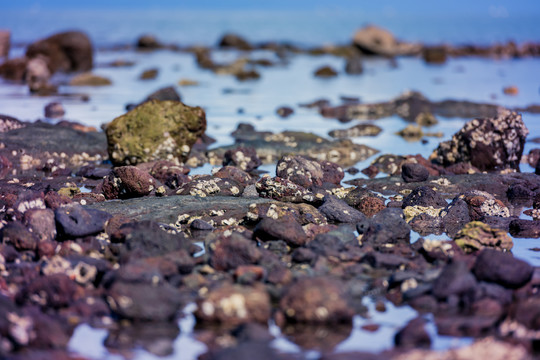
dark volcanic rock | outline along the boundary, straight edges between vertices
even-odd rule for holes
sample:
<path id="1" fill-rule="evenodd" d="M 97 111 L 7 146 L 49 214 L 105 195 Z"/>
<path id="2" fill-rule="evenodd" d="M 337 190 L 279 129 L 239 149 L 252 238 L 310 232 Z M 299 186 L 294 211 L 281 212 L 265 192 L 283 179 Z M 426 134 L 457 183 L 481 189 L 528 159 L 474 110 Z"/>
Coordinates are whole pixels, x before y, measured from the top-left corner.
<path id="1" fill-rule="evenodd" d="M 36 235 L 40 241 L 50 241 L 55 239 L 57 233 L 56 228 L 54 211 L 50 209 L 32 209 L 25 212 L 24 221 L 32 232 L 32 233 Z"/>
<path id="2" fill-rule="evenodd" d="M 28 230 L 22 223 L 18 222 L 11 222 L 3 227 L 0 233 L 1 242 L 4 244 L 11 244 L 15 248 L 20 251 L 35 250 L 38 242 L 39 241 L 38 237 Z"/>
<path id="3" fill-rule="evenodd" d="M 156 181 L 149 173 L 141 170 L 133 166 L 123 166 L 115 168 L 111 174 L 105 179 L 102 185 L 102 193 L 107 199 L 126 198 L 139 197 L 147 195 L 153 190 L 155 189 Z"/>
<path id="4" fill-rule="evenodd" d="M 93 68 L 93 51 L 91 42 L 87 35 L 81 32 L 75 31 L 70 31 L 53 35 L 45 39 L 36 42 L 32 44 L 27 48 L 26 55 L 29 58 L 34 58 L 40 56 L 44 56 L 51 72 L 62 71 L 66 72 L 79 71 L 87 71 Z"/>
<path id="5" fill-rule="evenodd" d="M 179 195 L 188 195 L 204 197 L 217 195 L 228 196 L 241 196 L 244 188 L 241 184 L 232 179 L 226 178 L 221 178 L 208 175 L 203 175 L 201 176 L 194 176 L 191 181 L 181 186 L 175 193 Z"/>
<path id="6" fill-rule="evenodd" d="M 218 45 L 219 47 L 228 48 L 235 48 L 239 50 L 252 50 L 253 46 L 246 40 L 242 37 L 236 34 L 234 34 L 228 33 L 230 34 L 226 34 L 219 40 Z"/>
<path id="7" fill-rule="evenodd" d="M 48 276 L 41 276 L 36 278 L 19 292 L 17 295 L 17 302 L 33 304 L 44 307 L 59 308 L 69 306 L 78 296 L 78 287 L 74 281 L 69 278 L 66 274 L 53 274 Z"/>
<path id="8" fill-rule="evenodd" d="M 250 172 L 254 170 L 259 167 L 262 163 L 257 155 L 256 150 L 252 147 L 237 147 L 237 148 L 228 150 L 224 153 L 223 166 L 227 166 L 229 165 L 239 167 L 242 171 Z"/>
<path id="9" fill-rule="evenodd" d="M 460 296 L 473 291 L 477 283 L 474 276 L 470 271 L 466 263 L 459 261 L 455 261 L 445 267 L 438 278 L 434 281 L 432 291 L 434 296 L 441 300 L 453 295 Z"/>
<path id="10" fill-rule="evenodd" d="M 447 52 L 445 47 L 443 46 L 425 46 L 422 51 L 422 56 L 424 60 L 426 63 L 435 64 L 442 64 L 446 62 L 447 58 Z"/>
<path id="11" fill-rule="evenodd" d="M 536 238 L 540 237 L 540 221 L 536 220 L 515 219 L 510 222 L 509 227 L 509 231 L 512 236 L 520 238 Z"/>
<path id="12" fill-rule="evenodd" d="M 263 240 L 273 240 L 280 239 L 285 241 L 290 245 L 295 247 L 304 245 L 307 240 L 307 236 L 302 227 L 293 217 L 285 216 L 277 220 L 267 217 L 262 219 L 257 225 L 254 230 L 254 237 Z"/>
<path id="13" fill-rule="evenodd" d="M 157 100 L 162 101 L 170 100 L 171 101 L 181 101 L 181 99 L 180 95 L 177 91 L 174 86 L 169 86 L 157 90 L 146 97 L 145 101 Z"/>
<path id="14" fill-rule="evenodd" d="M 291 107 L 283 106 L 281 107 L 279 107 L 276 111 L 277 115 L 281 117 L 282 118 L 286 118 L 290 116 L 294 113 L 294 111 Z"/>
<path id="15" fill-rule="evenodd" d="M 76 203 L 71 204 L 60 207 L 55 210 L 55 217 L 59 234 L 68 237 L 84 237 L 84 236 L 96 234 L 104 230 L 105 223 L 111 218 L 111 215 L 103 211 L 84 207 Z"/>
<path id="16" fill-rule="evenodd" d="M 296 184 L 289 180 L 278 177 L 271 178 L 270 176 L 263 176 L 256 184 L 256 189 L 261 197 L 269 198 L 281 201 L 296 202 L 294 203 L 314 201 L 314 197 L 312 193 L 303 187 Z"/>
<path id="17" fill-rule="evenodd" d="M 351 321 L 354 312 L 347 303 L 345 298 L 344 287 L 340 284 L 339 280 L 325 277 L 317 277 L 313 278 L 302 278 L 298 280 L 287 289 L 280 301 L 279 307 L 286 317 L 290 322 L 307 323 L 313 324 L 320 323 L 347 323 Z"/>
<path id="18" fill-rule="evenodd" d="M 474 273 L 479 280 L 494 282 L 509 288 L 517 288 L 522 286 L 530 280 L 533 273 L 533 267 L 524 261 L 516 258 L 511 254 L 489 249 L 484 249 L 477 258 L 473 269 Z"/>
<path id="19" fill-rule="evenodd" d="M 336 197 L 332 195 L 326 195 L 324 199 L 324 204 L 317 209 L 331 222 L 346 223 L 357 223 L 365 220 L 366 218 L 364 214 L 358 210 L 348 205 L 345 201 L 341 200 Z"/>
<path id="20" fill-rule="evenodd" d="M 362 222 L 359 222 L 356 226 L 358 233 L 363 234 L 362 241 L 363 242 L 379 244 L 404 242 L 409 243 L 410 239 L 410 233 L 411 229 L 403 217 L 403 210 L 396 208 L 387 208 L 375 214 L 372 218 Z"/>
<path id="21" fill-rule="evenodd" d="M 281 178 L 290 180 L 292 182 L 305 188 L 310 188 L 313 186 L 321 186 L 325 182 L 339 185 L 344 176 L 343 170 L 336 164 L 326 161 L 321 161 L 311 160 L 302 156 L 296 155 L 294 156 L 283 156 L 278 162 L 276 168 L 276 175 Z"/>
<path id="22" fill-rule="evenodd" d="M 404 208 L 408 206 L 419 206 L 428 207 L 430 206 L 436 208 L 446 207 L 447 203 L 441 195 L 428 186 L 421 186 L 416 188 L 408 195 L 404 198 L 402 206 Z"/>
<path id="23" fill-rule="evenodd" d="M 429 172 L 425 167 L 420 164 L 414 163 L 404 163 L 402 166 L 402 171 L 401 175 L 405 182 L 419 182 L 426 181 L 429 176 Z"/>
<path id="24" fill-rule="evenodd" d="M 46 105 L 44 109 L 44 115 L 46 118 L 57 119 L 61 118 L 65 115 L 65 111 L 64 108 L 60 102 L 51 102 Z"/>
<path id="25" fill-rule="evenodd" d="M 233 233 L 230 237 L 219 238 L 209 246 L 210 259 L 210 263 L 216 270 L 223 271 L 235 270 L 238 266 L 254 264 L 260 259 L 262 255 L 255 242 L 246 238 L 238 233 Z"/>
<path id="26" fill-rule="evenodd" d="M 523 150 L 525 139 L 529 132 L 519 114 L 504 110 L 496 117 L 492 118 L 474 119 L 465 124 L 463 128 L 454 135 L 452 140 L 441 143 L 432 155 L 433 160 L 444 166 L 460 162 L 469 162 L 480 170 L 486 171 L 509 168 L 518 170 Z"/>
<path id="27" fill-rule="evenodd" d="M 353 43 L 364 55 L 375 55 L 389 57 L 418 53 L 420 50 L 420 46 L 413 44 L 403 43 L 396 40 L 392 33 L 385 29 L 372 25 L 368 25 L 356 31 L 353 37 Z"/>
<path id="28" fill-rule="evenodd" d="M 144 34 L 146 35 L 142 35 L 138 38 L 136 43 L 136 47 L 141 50 L 151 50 L 160 48 L 162 45 L 154 35 L 148 34 Z"/>
<path id="29" fill-rule="evenodd" d="M 408 322 L 406 326 L 399 330 L 395 335 L 394 340 L 396 347 L 401 348 L 409 348 L 413 349 L 424 348 L 431 348 L 431 340 L 429 335 L 425 329 L 424 326 L 426 322 L 424 319 L 419 317 L 412 320 Z"/>

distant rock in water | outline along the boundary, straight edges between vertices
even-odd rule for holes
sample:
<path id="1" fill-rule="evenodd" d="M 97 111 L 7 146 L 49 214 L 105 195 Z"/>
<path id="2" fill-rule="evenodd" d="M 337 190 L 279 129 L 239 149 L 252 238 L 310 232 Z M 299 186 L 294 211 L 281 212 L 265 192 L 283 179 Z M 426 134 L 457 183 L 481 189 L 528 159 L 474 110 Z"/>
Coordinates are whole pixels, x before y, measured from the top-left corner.
<path id="1" fill-rule="evenodd" d="M 129 112 L 115 119 L 107 125 L 105 131 L 107 136 L 109 157 L 114 165 L 134 165 L 139 163 L 165 159 L 170 160 L 178 159 L 182 161 L 186 159 L 197 139 L 203 135 L 206 129 L 206 119 L 204 110 L 199 107 L 191 107 L 177 101 L 165 101 L 151 100 L 140 105 Z"/>
<path id="2" fill-rule="evenodd" d="M 222 48 L 235 48 L 239 50 L 252 50 L 253 46 L 246 40 L 242 37 L 238 35 L 234 34 L 225 34 L 220 40 L 217 45 Z"/>
<path id="3" fill-rule="evenodd" d="M 9 30 L 0 30 L 0 58 L 8 56 L 10 48 L 10 40 L 11 34 Z"/>
<path id="4" fill-rule="evenodd" d="M 92 69 L 93 65 L 93 51 L 92 44 L 88 36 L 82 32 L 76 31 L 69 31 L 56 34 L 33 43 L 27 48 L 26 55 L 29 58 L 34 58 L 40 56 L 44 56 L 47 60 L 48 67 L 52 73 L 59 71 L 67 72 L 82 71 L 88 71 Z"/>
<path id="5" fill-rule="evenodd" d="M 369 25 L 355 32 L 353 39 L 353 43 L 363 54 L 368 55 L 387 56 L 391 57 L 401 55 L 405 55 L 416 54 L 421 50 L 421 46 L 416 44 L 406 43 L 397 41 L 393 34 L 387 30 L 373 25 Z"/>
<path id="6" fill-rule="evenodd" d="M 137 49 L 142 50 L 153 50 L 161 48 L 163 46 L 155 36 L 150 34 L 144 34 L 146 35 L 141 35 L 137 40 L 136 45 Z"/>
<path id="7" fill-rule="evenodd" d="M 431 156 L 432 160 L 441 165 L 447 166 L 462 162 L 467 162 L 481 170 L 486 171 L 509 168 L 514 169 L 519 169 L 519 165 L 523 152 L 525 139 L 529 132 L 524 123 L 520 114 L 503 109 L 498 116 L 492 118 L 474 119 L 468 122 L 448 141 L 441 143 Z"/>

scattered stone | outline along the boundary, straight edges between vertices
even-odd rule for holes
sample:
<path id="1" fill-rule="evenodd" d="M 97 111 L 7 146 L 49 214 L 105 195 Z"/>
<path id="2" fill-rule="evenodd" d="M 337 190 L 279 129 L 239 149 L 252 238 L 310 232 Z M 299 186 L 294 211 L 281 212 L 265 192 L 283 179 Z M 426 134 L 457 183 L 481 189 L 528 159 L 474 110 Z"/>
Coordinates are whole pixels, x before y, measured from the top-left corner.
<path id="1" fill-rule="evenodd" d="M 419 186 L 412 191 L 409 195 L 403 199 L 402 208 L 404 209 L 409 206 L 418 206 L 438 208 L 442 208 L 447 206 L 447 203 L 441 195 L 428 186 Z"/>
<path id="2" fill-rule="evenodd" d="M 425 167 L 420 164 L 416 163 L 404 163 L 402 166 L 401 173 L 403 180 L 408 183 L 415 182 L 422 182 L 427 180 L 429 176 L 429 172 Z"/>
<path id="3" fill-rule="evenodd" d="M 353 37 L 353 45 L 357 47 L 364 55 L 375 55 L 389 57 L 414 54 L 418 53 L 421 49 L 420 45 L 404 43 L 398 42 L 390 32 L 377 26 L 369 25 L 356 31 Z"/>
<path id="4" fill-rule="evenodd" d="M 474 252 L 486 248 L 493 248 L 497 250 L 510 251 L 513 246 L 512 238 L 509 237 L 505 231 L 499 229 L 495 229 L 479 221 L 474 221 L 465 225 L 453 240 L 466 252 Z"/>
<path id="5" fill-rule="evenodd" d="M 408 322 L 406 326 L 399 330 L 395 335 L 394 340 L 396 347 L 401 348 L 417 349 L 421 348 L 425 348 L 429 349 L 431 346 L 431 339 L 424 327 L 426 322 L 423 318 L 419 317 Z"/>
<path id="6" fill-rule="evenodd" d="M 281 107 L 279 107 L 276 111 L 277 115 L 281 117 L 282 118 L 286 118 L 290 116 L 294 113 L 294 111 L 291 107 L 283 106 Z"/>
<path id="7" fill-rule="evenodd" d="M 236 147 L 238 148 L 228 150 L 224 153 L 223 166 L 227 166 L 230 165 L 239 167 L 242 171 L 250 172 L 258 168 L 262 163 L 257 155 L 256 150 L 252 147 Z"/>
<path id="8" fill-rule="evenodd" d="M 345 223 L 357 223 L 365 220 L 366 216 L 361 212 L 350 206 L 344 201 L 340 200 L 336 197 L 332 195 L 327 195 L 324 199 L 324 203 L 318 208 L 319 212 L 323 214 L 330 222 Z"/>
<path id="9" fill-rule="evenodd" d="M 75 86 L 105 86 L 113 84 L 110 79 L 90 73 L 83 73 L 73 77 L 70 81 L 68 85 Z"/>
<path id="10" fill-rule="evenodd" d="M 337 71 L 332 68 L 333 67 L 327 66 L 323 66 L 315 70 L 314 75 L 316 77 L 327 78 L 334 77 L 338 75 Z"/>
<path id="11" fill-rule="evenodd" d="M 263 241 L 274 240 L 284 240 L 288 245 L 296 247 L 305 245 L 307 241 L 307 236 L 302 227 L 295 219 L 289 216 L 285 216 L 278 220 L 268 217 L 262 219 L 257 225 L 254 230 L 254 237 Z"/>
<path id="12" fill-rule="evenodd" d="M 362 74 L 364 70 L 362 58 L 359 56 L 355 56 L 348 58 L 346 61 L 345 68 L 345 72 L 350 75 L 358 75 Z"/>
<path id="13" fill-rule="evenodd" d="M 473 274 L 469 270 L 467 263 L 460 261 L 455 261 L 443 268 L 440 275 L 433 284 L 432 292 L 435 297 L 441 300 L 445 299 L 453 295 L 461 296 L 473 291 L 477 283 Z"/>
<path id="14" fill-rule="evenodd" d="M 447 59 L 447 52 L 445 46 L 425 46 L 422 51 L 422 56 L 425 62 L 429 64 L 444 64 Z"/>
<path id="15" fill-rule="evenodd" d="M 540 221 L 536 220 L 514 219 L 509 224 L 509 230 L 510 234 L 514 237 L 521 238 L 540 238 Z"/>
<path id="16" fill-rule="evenodd" d="M 256 264 L 261 259 L 262 254 L 255 242 L 234 231 L 231 236 L 223 237 L 219 237 L 208 246 L 210 257 L 210 263 L 215 270 L 224 271 L 234 270 L 241 266 Z"/>
<path id="17" fill-rule="evenodd" d="M 512 254 L 489 249 L 483 249 L 480 253 L 475 262 L 473 269 L 476 278 L 482 281 L 493 282 L 509 288 L 518 288 L 524 285 L 530 280 L 533 273 L 533 267 L 526 262 L 515 258 Z"/>
<path id="18" fill-rule="evenodd" d="M 139 77 L 140 80 L 152 80 L 157 78 L 159 71 L 158 69 L 154 68 L 150 69 L 148 69 L 143 71 Z"/>
<path id="19" fill-rule="evenodd" d="M 96 234 L 104 230 L 105 224 L 112 216 L 107 213 L 102 211 L 84 207 L 77 203 L 73 203 L 57 208 L 55 211 L 55 217 L 59 234 L 65 237 L 82 237 Z"/>
<path id="20" fill-rule="evenodd" d="M 366 136 L 376 136 L 383 130 L 379 126 L 371 124 L 359 124 L 344 130 L 333 130 L 329 132 L 329 136 L 339 139 L 359 137 Z"/>
<path id="21" fill-rule="evenodd" d="M 509 95 L 513 96 L 518 95 L 519 91 L 518 87 L 516 86 L 508 86 L 503 88 L 503 92 L 505 95 Z"/>
<path id="22" fill-rule="evenodd" d="M 155 36 L 150 34 L 146 34 L 141 36 L 137 39 L 136 46 L 139 50 L 154 50 L 162 47 L 163 46 Z"/>
<path id="23" fill-rule="evenodd" d="M 222 37 L 218 42 L 218 46 L 224 48 L 235 48 L 239 50 L 243 50 L 248 51 L 253 49 L 253 46 L 246 40 L 242 37 L 238 35 L 229 33 L 222 36 Z"/>
<path id="24" fill-rule="evenodd" d="M 206 131 L 206 119 L 204 111 L 198 107 L 189 107 L 180 102 L 152 100 L 141 105 L 129 112 L 115 119 L 107 125 L 105 130 L 107 137 L 110 159 L 116 165 L 134 165 L 138 163 L 164 159 L 171 160 L 176 159 L 185 160 L 189 154 L 194 143 Z"/>
<path id="25" fill-rule="evenodd" d="M 65 114 L 65 112 L 64 108 L 61 103 L 57 102 L 52 102 L 48 104 L 47 104 L 44 109 L 44 116 L 47 118 L 54 119 L 58 119 L 62 118 Z"/>

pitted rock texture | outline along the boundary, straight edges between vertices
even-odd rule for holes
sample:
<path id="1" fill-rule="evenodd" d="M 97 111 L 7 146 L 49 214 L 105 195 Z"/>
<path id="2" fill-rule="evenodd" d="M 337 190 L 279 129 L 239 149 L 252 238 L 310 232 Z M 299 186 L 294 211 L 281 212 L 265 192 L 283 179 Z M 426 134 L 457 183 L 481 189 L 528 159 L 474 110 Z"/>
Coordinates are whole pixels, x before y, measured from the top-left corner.
<path id="1" fill-rule="evenodd" d="M 163 101 L 153 100 L 144 103 L 127 113 L 113 120 L 105 129 L 108 143 L 108 151 L 112 162 L 116 165 L 134 165 L 140 163 L 163 159 L 168 160 L 178 159 L 182 161 L 186 159 L 197 139 L 202 136 L 206 129 L 206 119 L 204 111 L 199 107 L 191 107 L 176 101 Z"/>
<path id="2" fill-rule="evenodd" d="M 451 140 L 441 143 L 431 156 L 436 163 L 446 166 L 461 162 L 467 162 L 481 170 L 486 171 L 509 168 L 518 170 L 524 147 L 525 139 L 529 132 L 524 123 L 520 114 L 506 110 L 502 110 L 497 117 L 490 118 L 474 119 L 465 124 L 463 128 L 454 135 Z"/>

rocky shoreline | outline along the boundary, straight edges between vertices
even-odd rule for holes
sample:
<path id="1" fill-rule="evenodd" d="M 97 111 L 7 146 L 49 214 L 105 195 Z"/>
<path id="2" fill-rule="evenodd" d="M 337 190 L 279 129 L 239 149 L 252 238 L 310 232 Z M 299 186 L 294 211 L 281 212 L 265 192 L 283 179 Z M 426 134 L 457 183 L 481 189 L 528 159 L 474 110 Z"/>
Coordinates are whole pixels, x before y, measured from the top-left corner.
<path id="1" fill-rule="evenodd" d="M 540 338 L 540 268 L 514 257 L 510 251 L 519 238 L 540 238 L 540 169 L 537 150 L 523 155 L 528 132 L 519 112 L 537 112 L 537 108 L 515 109 L 467 101 L 432 101 L 414 91 L 385 102 L 364 105 L 348 99 L 336 107 L 322 101 L 306 105 L 317 109 L 322 116 L 344 122 L 398 116 L 409 123 L 427 127 L 438 117 L 461 117 L 470 119 L 449 141 L 441 142 L 431 156 L 379 154 L 379 150 L 349 140 L 358 136 L 376 136 L 381 130 L 374 124 L 333 132 L 332 140 L 303 131 L 263 132 L 242 123 L 232 134 L 235 144 L 211 148 L 212 140 L 205 133 L 207 121 L 203 108 L 184 105 L 173 87 L 155 93 L 97 131 L 71 121 L 27 123 L 7 115 L 0 116 L 0 357 L 12 359 L 80 359 L 66 348 L 77 325 L 86 324 L 109 331 L 104 344 L 110 352 L 127 355 L 139 346 L 157 356 L 171 355 L 183 308 L 195 303 L 196 339 L 208 347 L 200 359 L 302 358 L 300 354 L 283 354 L 271 346 L 270 322 L 302 349 L 320 351 L 320 359 L 440 359 L 505 358 L 526 359 L 537 357 Z M 43 95 L 58 91 L 50 76 L 59 71 L 89 71 L 92 67 L 92 49 L 84 34 L 71 31 L 29 45 L 25 59 L 11 59 L 0 66 L 0 76 L 26 82 L 32 92 Z M 538 45 L 504 45 L 485 49 L 429 47 L 399 42 L 381 29 L 367 28 L 354 35 L 354 47 L 325 49 L 324 53 L 348 54 L 354 48 L 362 56 L 423 56 L 424 61 L 439 62 L 447 56 L 539 56 Z M 354 315 L 366 316 L 365 298 L 371 299 L 382 313 L 387 303 L 411 306 L 419 315 L 395 332 L 394 348 L 380 353 L 335 353 L 333 348 L 351 334 Z M 200 66 L 218 73 L 231 73 L 240 80 L 257 78 L 249 59 L 225 65 L 213 63 L 209 49 L 192 49 Z M 440 335 L 475 338 L 471 346 L 439 352 L 430 350 L 432 339 L 424 326 L 429 313 Z M 225 35 L 218 46 L 246 51 L 261 48 L 284 51 L 281 45 L 252 45 L 238 36 Z M 354 164 L 373 157 L 372 165 L 362 171 L 366 176 L 344 182 L 345 171 L 355 174 Z M 146 50 L 164 48 L 156 38 L 146 37 L 138 39 L 136 47 Z M 210 174 L 192 175 L 193 168 L 206 164 L 216 166 Z M 528 161 L 536 173 L 519 173 L 520 162 Z M 275 173 L 268 174 L 257 169 L 264 163 L 275 164 Z M 63 113 L 60 105 L 50 105 L 45 114 Z M 277 114 L 287 117 L 294 110 L 282 107 Z M 379 324 L 366 325 L 367 331 L 377 331 Z M 432 238 L 445 233 L 447 240 Z"/>

